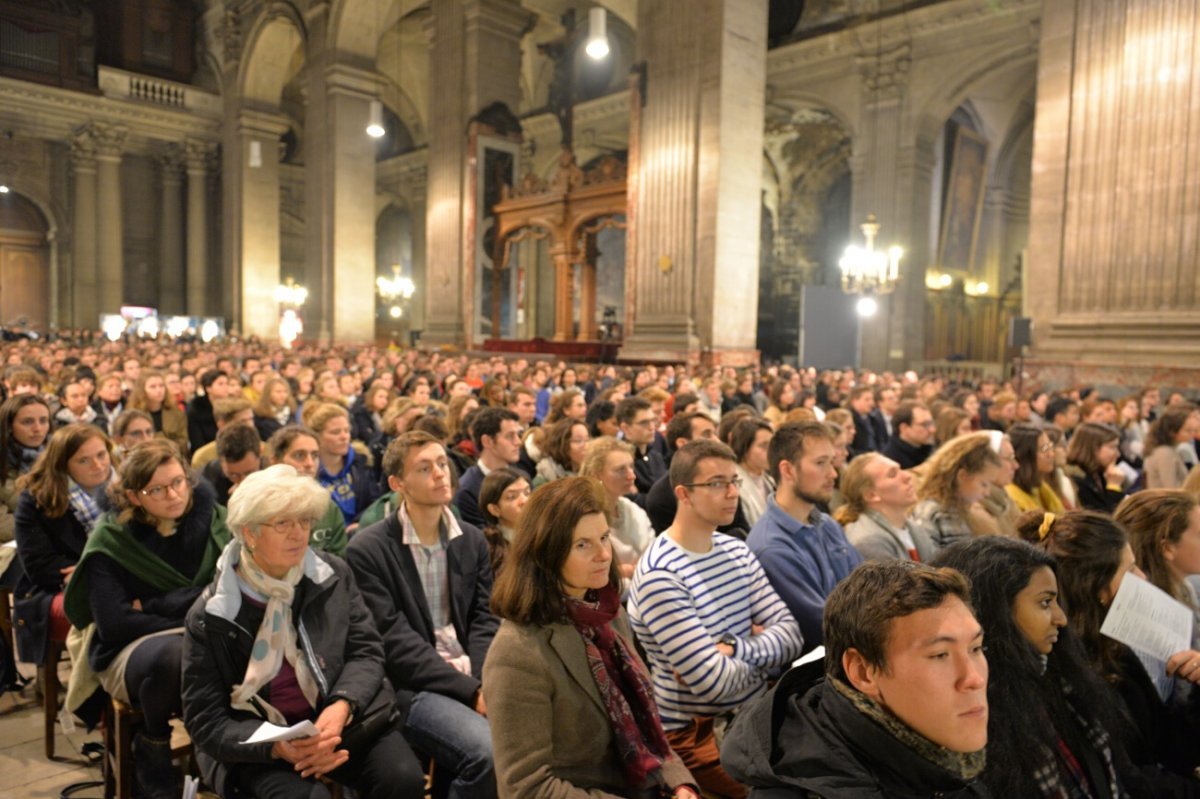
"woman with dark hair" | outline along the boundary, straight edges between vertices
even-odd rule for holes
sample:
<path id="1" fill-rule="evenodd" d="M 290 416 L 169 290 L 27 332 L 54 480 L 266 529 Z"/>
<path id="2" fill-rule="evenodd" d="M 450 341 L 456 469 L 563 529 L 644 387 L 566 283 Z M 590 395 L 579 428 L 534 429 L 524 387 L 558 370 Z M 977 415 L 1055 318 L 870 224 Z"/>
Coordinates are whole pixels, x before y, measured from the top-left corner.
<path id="1" fill-rule="evenodd" d="M 1117 718 L 1109 719 L 1107 689 L 1092 672 L 1081 647 L 1066 627 L 1068 619 L 1059 604 L 1057 569 L 1054 559 L 1026 542 L 990 536 L 957 543 L 937 555 L 931 565 L 956 569 L 967 577 L 971 586 L 971 605 L 983 630 L 988 651 L 988 759 L 982 778 L 994 797 L 1126 797 L 1131 782 L 1126 755 L 1112 739 L 1110 729 L 1120 729 Z"/>
<path id="2" fill-rule="evenodd" d="M 187 453 L 189 445 L 188 428 L 188 420 L 184 412 L 178 409 L 172 401 L 168 400 L 165 380 L 161 372 L 146 369 L 140 373 L 129 401 L 128 408 L 145 411 L 151 416 L 156 434 L 174 442 L 181 452 Z"/>
<path id="3" fill-rule="evenodd" d="M 480 489 L 479 505 L 486 524 L 482 531 L 488 543 L 493 575 L 498 575 L 512 541 L 515 530 L 525 504 L 531 494 L 531 488 L 526 476 L 516 469 L 506 467 L 492 470 L 484 479 Z"/>
<path id="4" fill-rule="evenodd" d="M 23 661 L 33 663 L 43 663 L 50 641 L 66 641 L 70 626 L 63 609 L 63 591 L 82 553 L 89 533 L 101 514 L 110 508 L 106 490 L 113 477 L 112 444 L 102 430 L 91 424 L 71 424 L 58 429 L 49 439 L 44 454 L 16 484 L 22 489 L 15 514 L 17 551 L 23 568 L 15 593 L 15 611 L 18 648 Z"/>
<path id="5" fill-rule="evenodd" d="M 1174 406 L 1169 408 L 1151 424 L 1145 442 L 1144 450 L 1147 454 L 1144 463 L 1146 489 L 1168 489 L 1181 487 L 1188 477 L 1188 467 L 1178 450 L 1179 445 L 1192 442 L 1195 407 L 1189 406 Z"/>
<path id="6" fill-rule="evenodd" d="M 784 421 L 785 416 L 795 403 L 795 393 L 789 381 L 777 380 L 772 387 L 769 397 L 769 404 L 762 417 L 774 428 L 778 428 Z"/>
<path id="7" fill-rule="evenodd" d="M 1057 514 L 1066 512 L 1062 501 L 1046 481 L 1055 471 L 1055 447 L 1045 430 L 1031 425 L 1019 424 L 1013 426 L 1008 433 L 1017 463 L 1017 468 L 1012 481 L 1006 488 L 1010 497 L 1021 511 L 1039 510 Z"/>
<path id="8" fill-rule="evenodd" d="M 1125 497 L 1123 488 L 1125 474 L 1116 463 L 1121 456 L 1119 431 L 1110 426 L 1086 422 L 1077 428 L 1068 445 L 1066 475 L 1073 481 L 1080 508 L 1112 514 Z"/>
<path id="9" fill-rule="evenodd" d="M 761 418 L 747 418 L 736 423 L 730 432 L 729 445 L 737 458 L 736 471 L 742 482 L 739 499 L 742 513 L 750 528 L 766 510 L 768 499 L 775 493 L 775 485 L 769 474 L 768 448 L 773 435 L 772 424 Z"/>
<path id="10" fill-rule="evenodd" d="M 564 419 L 570 418 L 585 423 L 588 409 L 583 392 L 576 388 L 563 389 L 553 396 L 550 402 L 548 413 L 541 425 L 547 428 Z"/>
<path id="11" fill-rule="evenodd" d="M 578 419 L 570 418 L 563 418 L 549 427 L 544 439 L 542 447 L 543 456 L 537 463 L 533 484 L 535 488 L 552 481 L 577 474 L 582 465 L 590 438 L 586 424 Z"/>
<path id="12" fill-rule="evenodd" d="M 29 471 L 44 448 L 50 429 L 51 412 L 48 403 L 37 394 L 16 395 L 0 405 L 0 544 L 14 539 L 14 516 L 20 494 L 16 484 L 17 478 Z M 14 552 L 0 547 L 0 575 L 4 574 Z"/>
<path id="13" fill-rule="evenodd" d="M 393 399 L 393 393 L 383 382 L 375 381 L 370 383 L 350 409 L 352 439 L 370 444 L 383 432 L 383 414 Z"/>
<path id="14" fill-rule="evenodd" d="M 1079 511 L 1060 516 L 1048 513 L 1029 512 L 1022 516 L 1018 529 L 1021 536 L 1054 557 L 1058 564 L 1059 594 L 1071 628 L 1083 645 L 1092 670 L 1112 689 L 1110 699 L 1121 718 L 1122 743 L 1134 763 L 1149 775 L 1157 765 L 1189 778 L 1200 763 L 1200 751 L 1193 745 L 1200 730 L 1183 708 L 1165 703 L 1138 656 L 1130 648 L 1100 633 L 1102 624 L 1127 572 L 1143 578 L 1123 527 L 1102 513 Z M 1169 658 L 1165 674 L 1192 682 L 1200 681 L 1200 653 L 1187 649 Z M 1196 795 L 1196 788 L 1179 795 Z"/>
<path id="15" fill-rule="evenodd" d="M 141 444 L 128 454 L 121 466 L 119 479 L 109 490 L 116 509 L 100 517 L 67 584 L 64 602 L 66 615 L 74 626 L 86 632 L 88 664 L 108 694 L 142 711 L 144 724 L 134 740 L 135 775 L 142 792 L 153 799 L 173 799 L 179 795 L 178 773 L 172 766 L 169 719 L 181 711 L 180 683 L 183 621 L 191 605 L 214 576 L 218 557 L 230 538 L 223 509 L 216 503 L 212 488 L 202 481 L 194 486 L 180 451 L 172 442 L 156 439 Z"/>
<path id="16" fill-rule="evenodd" d="M 637 653 L 619 597 L 619 582 L 600 487 L 587 478 L 567 478 L 544 486 L 531 497 L 490 601 L 494 612 L 504 620 L 490 648 L 484 667 L 483 687 L 492 733 L 498 794 L 510 797 L 607 795 L 699 799 L 699 791 L 686 768 L 672 751 L 662 728 L 648 672 Z"/>
<path id="17" fill-rule="evenodd" d="M 585 421 L 589 429 L 589 434 L 593 439 L 605 436 L 615 436 L 620 430 L 615 418 L 615 403 L 601 398 L 590 405 L 586 414 Z M 680 412 L 678 405 L 675 412 Z"/>
<path id="18" fill-rule="evenodd" d="M 980 409 L 981 405 L 978 396 L 975 392 L 968 389 L 961 389 L 952 396 L 951 401 L 953 406 L 962 410 L 966 413 L 971 422 L 972 430 L 979 430 L 981 422 L 980 415 Z"/>
<path id="19" fill-rule="evenodd" d="M 254 425 L 262 441 L 267 441 L 276 431 L 293 421 L 296 410 L 296 401 L 293 396 L 290 383 L 283 377 L 270 377 L 265 384 L 260 397 L 254 408 Z"/>

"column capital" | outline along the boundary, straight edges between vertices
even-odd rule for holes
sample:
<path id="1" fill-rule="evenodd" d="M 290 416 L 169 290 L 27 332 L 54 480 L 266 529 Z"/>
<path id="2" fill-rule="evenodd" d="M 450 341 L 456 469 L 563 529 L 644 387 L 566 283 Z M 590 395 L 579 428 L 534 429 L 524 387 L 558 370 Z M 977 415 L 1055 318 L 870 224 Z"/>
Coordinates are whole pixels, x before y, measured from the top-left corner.
<path id="1" fill-rule="evenodd" d="M 518 43 L 523 34 L 532 27 L 533 15 L 514 0 L 463 0 L 463 12 L 467 33 L 471 34 L 483 30 L 490 34 L 503 36 Z"/>
<path id="2" fill-rule="evenodd" d="M 160 176 L 164 183 L 180 183 L 182 180 L 185 161 L 184 148 L 182 144 L 175 142 L 169 142 L 154 154 L 154 159 L 160 170 Z"/>
<path id="3" fill-rule="evenodd" d="M 328 93 L 337 93 L 368 100 L 377 99 L 382 81 L 378 73 L 341 63 L 333 63 L 324 69 L 325 86 Z"/>
<path id="4" fill-rule="evenodd" d="M 74 132 L 70 146 L 72 170 L 78 171 L 94 171 L 96 166 L 96 142 L 90 126 L 84 126 Z"/>
<path id="5" fill-rule="evenodd" d="M 127 135 L 127 129 L 123 126 L 97 122 L 93 122 L 90 126 L 91 135 L 95 145 L 96 157 L 102 160 L 119 160 L 122 154 Z"/>
<path id="6" fill-rule="evenodd" d="M 212 142 L 194 139 L 188 139 L 184 141 L 182 153 L 188 174 L 193 175 L 203 176 L 205 172 L 216 167 L 217 153 L 217 145 Z"/>
<path id="7" fill-rule="evenodd" d="M 861 52 L 857 59 L 859 71 L 862 78 L 861 86 L 864 102 L 869 103 L 898 100 L 906 93 L 911 74 L 911 46 L 907 41 L 883 51 L 875 53 Z"/>

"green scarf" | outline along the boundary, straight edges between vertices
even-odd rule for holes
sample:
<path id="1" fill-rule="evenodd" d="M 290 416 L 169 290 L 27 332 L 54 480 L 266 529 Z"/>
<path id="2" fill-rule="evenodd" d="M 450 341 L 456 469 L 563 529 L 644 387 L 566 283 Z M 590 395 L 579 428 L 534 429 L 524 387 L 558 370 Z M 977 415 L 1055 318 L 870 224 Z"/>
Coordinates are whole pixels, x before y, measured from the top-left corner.
<path id="1" fill-rule="evenodd" d="M 104 554 L 114 559 L 135 577 L 163 592 L 185 587 L 208 584 L 213 578 L 217 561 L 232 536 L 225 523 L 226 509 L 214 503 L 209 538 L 200 567 L 193 579 L 189 579 L 138 543 L 127 526 L 119 521 L 114 513 L 110 512 L 103 515 L 90 535 L 65 591 L 64 610 L 73 626 L 82 630 L 92 623 L 93 619 L 91 608 L 87 564 L 93 554 Z"/>

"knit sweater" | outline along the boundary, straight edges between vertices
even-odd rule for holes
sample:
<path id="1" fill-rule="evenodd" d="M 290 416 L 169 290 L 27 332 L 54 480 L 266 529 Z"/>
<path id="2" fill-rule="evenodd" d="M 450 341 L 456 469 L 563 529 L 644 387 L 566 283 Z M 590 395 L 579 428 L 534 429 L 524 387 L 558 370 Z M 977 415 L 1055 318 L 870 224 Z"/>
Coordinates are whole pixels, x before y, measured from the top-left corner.
<path id="1" fill-rule="evenodd" d="M 769 671 L 792 662 L 802 651 L 802 639 L 796 621 L 770 584 L 757 559 L 741 540 L 715 532 L 709 553 L 687 552 L 668 535 L 658 537 L 643 556 L 634 575 L 628 609 L 633 628 L 646 651 L 660 714 L 666 730 L 683 729 L 697 716 L 711 716 L 736 707 L 765 690 Z M 738 638 L 733 657 L 723 656 L 714 645 L 726 633 Z M 760 635 L 751 635 L 752 623 L 765 627 Z"/>

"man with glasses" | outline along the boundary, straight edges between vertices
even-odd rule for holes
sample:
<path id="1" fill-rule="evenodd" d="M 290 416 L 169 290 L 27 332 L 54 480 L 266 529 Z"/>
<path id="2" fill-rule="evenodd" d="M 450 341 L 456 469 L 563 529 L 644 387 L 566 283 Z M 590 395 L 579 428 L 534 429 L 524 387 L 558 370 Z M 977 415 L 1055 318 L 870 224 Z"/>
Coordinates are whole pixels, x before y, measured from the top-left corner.
<path id="1" fill-rule="evenodd" d="M 643 555 L 634 574 L 628 607 L 631 624 L 645 649 L 652 674 L 656 700 L 668 740 L 707 795 L 744 798 L 747 790 L 721 770 L 713 720 L 764 691 L 771 671 L 792 662 L 804 645 L 796 621 L 773 589 L 757 559 L 741 540 L 716 532 L 717 526 L 731 522 L 737 510 L 740 484 L 734 454 L 724 443 L 700 438 L 682 446 L 672 460 L 670 479 L 678 504 L 674 521 Z"/>
<path id="2" fill-rule="evenodd" d="M 626 398 L 616 405 L 615 415 L 622 437 L 636 448 L 634 462 L 637 493 L 643 496 L 647 494 L 656 481 L 668 473 L 663 455 L 651 446 L 654 442 L 659 418 L 655 413 L 650 402 L 643 398 L 634 396 Z"/>
<path id="3" fill-rule="evenodd" d="M 768 449 L 769 470 L 777 485 L 776 495 L 768 499 L 767 509 L 751 530 L 746 542 L 762 564 L 770 581 L 799 624 L 807 650 L 822 644 L 822 620 L 825 602 L 833 588 L 862 562 L 862 557 L 850 543 L 840 525 L 817 507 L 819 503 L 827 503 L 831 500 L 837 475 L 834 465 L 834 436 L 830 428 L 818 421 L 786 423 L 775 432 Z"/>
<path id="4" fill-rule="evenodd" d="M 896 432 L 883 449 L 881 454 L 899 464 L 902 469 L 908 470 L 920 465 L 932 454 L 933 448 L 932 444 L 936 426 L 930 411 L 923 403 L 911 402 L 903 402 L 892 417 L 893 428 Z"/>

